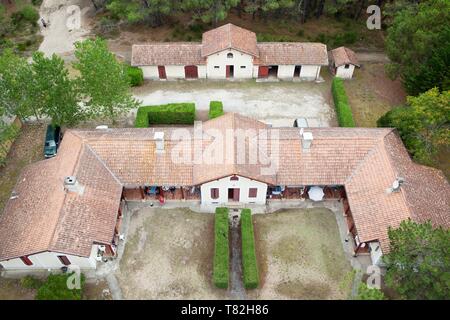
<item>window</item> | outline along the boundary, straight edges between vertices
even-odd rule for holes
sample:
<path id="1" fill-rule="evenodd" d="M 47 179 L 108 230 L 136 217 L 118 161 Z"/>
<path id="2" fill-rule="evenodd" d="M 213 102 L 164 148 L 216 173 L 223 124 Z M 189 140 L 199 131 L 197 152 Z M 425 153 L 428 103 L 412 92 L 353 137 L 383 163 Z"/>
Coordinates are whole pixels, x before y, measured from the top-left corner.
<path id="1" fill-rule="evenodd" d="M 238 181 L 239 179 L 239 177 L 235 175 L 231 177 L 230 180 L 233 181 Z"/>
<path id="2" fill-rule="evenodd" d="M 217 188 L 213 188 L 209 189 L 211 190 L 211 198 L 214 199 L 218 199 L 219 197 L 219 189 Z"/>
<path id="3" fill-rule="evenodd" d="M 20 257 L 20 258 L 25 265 L 29 266 L 33 265 L 32 261 L 27 257 L 29 256 L 24 256 Z"/>
<path id="4" fill-rule="evenodd" d="M 71 264 L 70 260 L 65 256 L 61 255 L 59 255 L 58 258 L 63 265 L 67 266 Z"/>
<path id="5" fill-rule="evenodd" d="M 345 65 L 345 69 L 347 69 L 351 66 L 348 64 L 347 64 Z"/>
<path id="6" fill-rule="evenodd" d="M 245 69 L 247 67 L 245 66 L 240 66 L 241 69 Z"/>
<path id="7" fill-rule="evenodd" d="M 257 190 L 259 189 L 255 188 L 249 188 L 249 197 L 252 198 L 256 198 L 257 196 Z"/>
<path id="8" fill-rule="evenodd" d="M 214 66 L 215 69 L 219 69 L 221 67 L 217 66 Z"/>
<path id="9" fill-rule="evenodd" d="M 232 59 L 233 57 L 233 53 L 228 53 L 227 56 L 228 59 Z"/>

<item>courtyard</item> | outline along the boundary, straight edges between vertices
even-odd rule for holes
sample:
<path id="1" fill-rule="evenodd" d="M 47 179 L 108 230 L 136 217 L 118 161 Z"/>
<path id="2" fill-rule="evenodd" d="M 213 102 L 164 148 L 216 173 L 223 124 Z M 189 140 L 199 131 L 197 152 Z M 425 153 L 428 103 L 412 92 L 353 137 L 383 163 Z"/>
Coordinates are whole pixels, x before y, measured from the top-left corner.
<path id="1" fill-rule="evenodd" d="M 233 268 L 230 269 L 230 288 L 226 290 L 214 288 L 212 281 L 212 263 L 214 247 L 213 227 L 215 215 L 206 213 L 197 213 L 187 209 L 168 209 L 147 207 L 136 211 L 131 217 L 125 249 L 116 275 L 124 299 L 236 299 L 240 298 L 253 299 L 345 299 L 349 296 L 352 279 L 352 269 L 344 254 L 334 213 L 324 208 L 283 210 L 275 213 L 254 215 L 255 234 L 261 281 L 260 288 L 237 293 L 235 289 L 241 286 L 234 284 Z M 230 250 L 236 245 L 232 241 Z"/>
<path id="2" fill-rule="evenodd" d="M 206 121 L 208 117 L 209 101 L 218 100 L 223 102 L 225 112 L 234 112 L 269 123 L 275 126 L 284 126 L 291 127 L 295 119 L 301 117 L 307 118 L 310 127 L 323 127 L 336 126 L 334 109 L 331 99 L 331 79 L 329 79 L 328 70 L 322 70 L 322 76 L 326 77 L 326 81 L 321 83 L 309 82 L 258 82 L 254 80 L 242 81 L 216 81 L 206 80 L 184 81 L 147 81 L 142 87 L 134 88 L 133 95 L 145 105 L 153 105 L 182 102 L 195 102 L 197 111 L 197 119 Z"/>

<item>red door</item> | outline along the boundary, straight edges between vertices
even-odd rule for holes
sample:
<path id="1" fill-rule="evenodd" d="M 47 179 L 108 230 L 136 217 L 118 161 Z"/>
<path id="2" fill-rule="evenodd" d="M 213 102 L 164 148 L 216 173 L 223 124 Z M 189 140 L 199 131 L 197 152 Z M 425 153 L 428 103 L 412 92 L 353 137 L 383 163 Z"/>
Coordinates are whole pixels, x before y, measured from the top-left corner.
<path id="1" fill-rule="evenodd" d="M 269 74 L 269 67 L 267 66 L 259 66 L 258 73 L 258 78 L 267 78 Z"/>
<path id="2" fill-rule="evenodd" d="M 240 196 L 240 189 L 238 188 L 234 188 L 233 193 L 233 201 L 239 202 Z"/>
<path id="3" fill-rule="evenodd" d="M 191 66 L 185 66 L 185 78 L 192 79 L 194 79 L 198 78 L 198 70 L 197 66 L 193 65 Z"/>
<path id="4" fill-rule="evenodd" d="M 161 79 L 165 79 L 167 78 L 166 73 L 165 66 L 158 66 L 158 71 L 160 80 Z"/>

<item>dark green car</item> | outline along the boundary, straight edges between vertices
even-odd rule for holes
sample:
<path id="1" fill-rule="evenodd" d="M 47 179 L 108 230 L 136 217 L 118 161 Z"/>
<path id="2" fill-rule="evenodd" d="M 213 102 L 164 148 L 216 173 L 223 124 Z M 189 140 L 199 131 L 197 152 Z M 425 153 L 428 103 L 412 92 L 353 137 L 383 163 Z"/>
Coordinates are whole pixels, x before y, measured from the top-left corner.
<path id="1" fill-rule="evenodd" d="M 50 124 L 50 125 L 47 126 L 46 136 L 44 148 L 44 154 L 45 158 L 50 158 L 56 156 L 57 152 L 61 139 L 61 130 L 59 126 L 54 126 Z"/>

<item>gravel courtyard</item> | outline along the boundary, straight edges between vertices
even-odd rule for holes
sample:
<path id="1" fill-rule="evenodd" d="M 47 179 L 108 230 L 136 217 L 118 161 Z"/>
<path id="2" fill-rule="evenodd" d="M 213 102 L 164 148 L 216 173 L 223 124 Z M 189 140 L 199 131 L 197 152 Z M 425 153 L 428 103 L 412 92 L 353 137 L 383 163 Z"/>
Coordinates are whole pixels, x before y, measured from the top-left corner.
<path id="1" fill-rule="evenodd" d="M 206 81 L 202 80 L 190 81 L 147 81 L 144 86 L 134 89 L 134 96 L 146 105 L 154 105 L 178 102 L 195 102 L 198 111 L 197 117 L 202 120 L 206 120 L 210 100 L 219 100 L 223 102 L 225 112 L 235 112 L 270 123 L 274 126 L 292 126 L 295 118 L 303 117 L 307 118 L 310 126 L 314 127 L 321 126 L 325 127 L 335 125 L 335 113 L 330 102 L 331 98 L 330 79 L 322 83 L 306 82 L 257 82 L 253 80 L 233 82 L 225 81 Z M 327 74 L 327 69 L 322 74 Z"/>
<path id="2" fill-rule="evenodd" d="M 215 288 L 212 283 L 212 265 L 214 246 L 213 230 L 214 222 L 214 214 L 196 213 L 186 209 L 172 209 L 146 208 L 139 211 L 132 216 L 126 245 L 119 269 L 116 273 L 124 299 L 237 299 L 230 290 L 223 290 Z M 261 288 L 254 290 L 248 290 L 244 295 L 249 299 L 344 299 L 348 296 L 351 279 L 351 268 L 344 255 L 334 215 L 329 209 L 318 208 L 310 210 L 295 209 L 264 215 L 254 215 L 256 241 L 261 280 Z"/>

